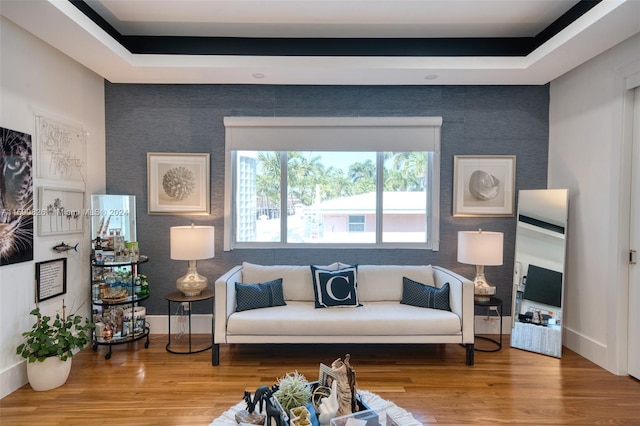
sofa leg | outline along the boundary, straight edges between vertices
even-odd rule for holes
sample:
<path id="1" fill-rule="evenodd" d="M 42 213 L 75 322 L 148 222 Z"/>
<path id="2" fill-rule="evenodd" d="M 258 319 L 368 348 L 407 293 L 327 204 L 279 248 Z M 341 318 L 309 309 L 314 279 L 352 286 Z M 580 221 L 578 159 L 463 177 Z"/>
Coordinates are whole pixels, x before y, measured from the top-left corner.
<path id="1" fill-rule="evenodd" d="M 219 365 L 219 344 L 213 344 L 212 351 L 212 365 L 215 366 Z"/>
<path id="2" fill-rule="evenodd" d="M 474 345 L 473 343 L 471 344 L 466 344 L 466 364 L 469 365 L 474 365 Z"/>

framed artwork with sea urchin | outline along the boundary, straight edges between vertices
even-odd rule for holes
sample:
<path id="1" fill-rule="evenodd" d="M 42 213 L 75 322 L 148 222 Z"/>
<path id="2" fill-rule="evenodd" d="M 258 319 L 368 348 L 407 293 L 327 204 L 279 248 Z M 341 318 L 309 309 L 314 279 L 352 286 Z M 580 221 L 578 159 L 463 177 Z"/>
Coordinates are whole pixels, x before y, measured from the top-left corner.
<path id="1" fill-rule="evenodd" d="M 507 155 L 499 156 L 481 155 L 477 156 L 467 155 L 454 156 L 453 209 L 453 216 L 514 216 L 515 171 L 516 157 Z"/>
<path id="2" fill-rule="evenodd" d="M 210 153 L 158 153 L 148 152 L 147 160 L 148 214 L 175 214 L 206 215 L 210 214 Z"/>

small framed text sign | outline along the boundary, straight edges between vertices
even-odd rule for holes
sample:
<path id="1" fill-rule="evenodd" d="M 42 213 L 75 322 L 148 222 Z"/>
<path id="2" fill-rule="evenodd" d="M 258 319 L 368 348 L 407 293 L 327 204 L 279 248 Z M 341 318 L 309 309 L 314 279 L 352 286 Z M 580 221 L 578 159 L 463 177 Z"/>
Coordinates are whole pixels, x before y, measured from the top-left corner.
<path id="1" fill-rule="evenodd" d="M 66 293 L 67 269 L 67 258 L 60 258 L 62 259 L 57 259 L 46 261 L 36 263 L 36 293 L 37 303 Z"/>

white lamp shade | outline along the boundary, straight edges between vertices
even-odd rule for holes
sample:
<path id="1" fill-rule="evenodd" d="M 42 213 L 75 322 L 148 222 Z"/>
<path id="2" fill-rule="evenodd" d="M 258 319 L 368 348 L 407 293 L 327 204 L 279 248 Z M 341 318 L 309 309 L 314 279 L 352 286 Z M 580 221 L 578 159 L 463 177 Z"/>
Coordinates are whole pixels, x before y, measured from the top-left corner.
<path id="1" fill-rule="evenodd" d="M 497 266 L 503 264 L 503 233 L 497 232 L 490 232 L 478 230 L 479 231 L 460 231 L 458 234 L 458 262 L 468 264 L 490 266 Z"/>
<path id="2" fill-rule="evenodd" d="M 179 226 L 170 228 L 170 257 L 174 260 L 199 260 L 213 258 L 215 253 L 214 248 L 214 227 L 210 226 Z"/>

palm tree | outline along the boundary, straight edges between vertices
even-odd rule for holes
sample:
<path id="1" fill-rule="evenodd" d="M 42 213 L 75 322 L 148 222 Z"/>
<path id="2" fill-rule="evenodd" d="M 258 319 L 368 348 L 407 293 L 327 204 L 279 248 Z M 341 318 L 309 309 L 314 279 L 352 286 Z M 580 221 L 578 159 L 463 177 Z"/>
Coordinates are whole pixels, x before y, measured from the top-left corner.
<path id="1" fill-rule="evenodd" d="M 348 175 L 351 180 L 354 189 L 353 194 L 356 195 L 373 191 L 375 191 L 376 185 L 376 166 L 372 160 L 369 159 L 363 162 L 358 162 L 349 166 Z"/>
<path id="2" fill-rule="evenodd" d="M 270 152 L 262 151 L 258 153 L 258 170 L 256 181 L 256 192 L 258 196 L 263 198 L 266 202 L 267 208 L 280 206 L 280 183 L 281 169 L 280 156 L 278 152 Z"/>

